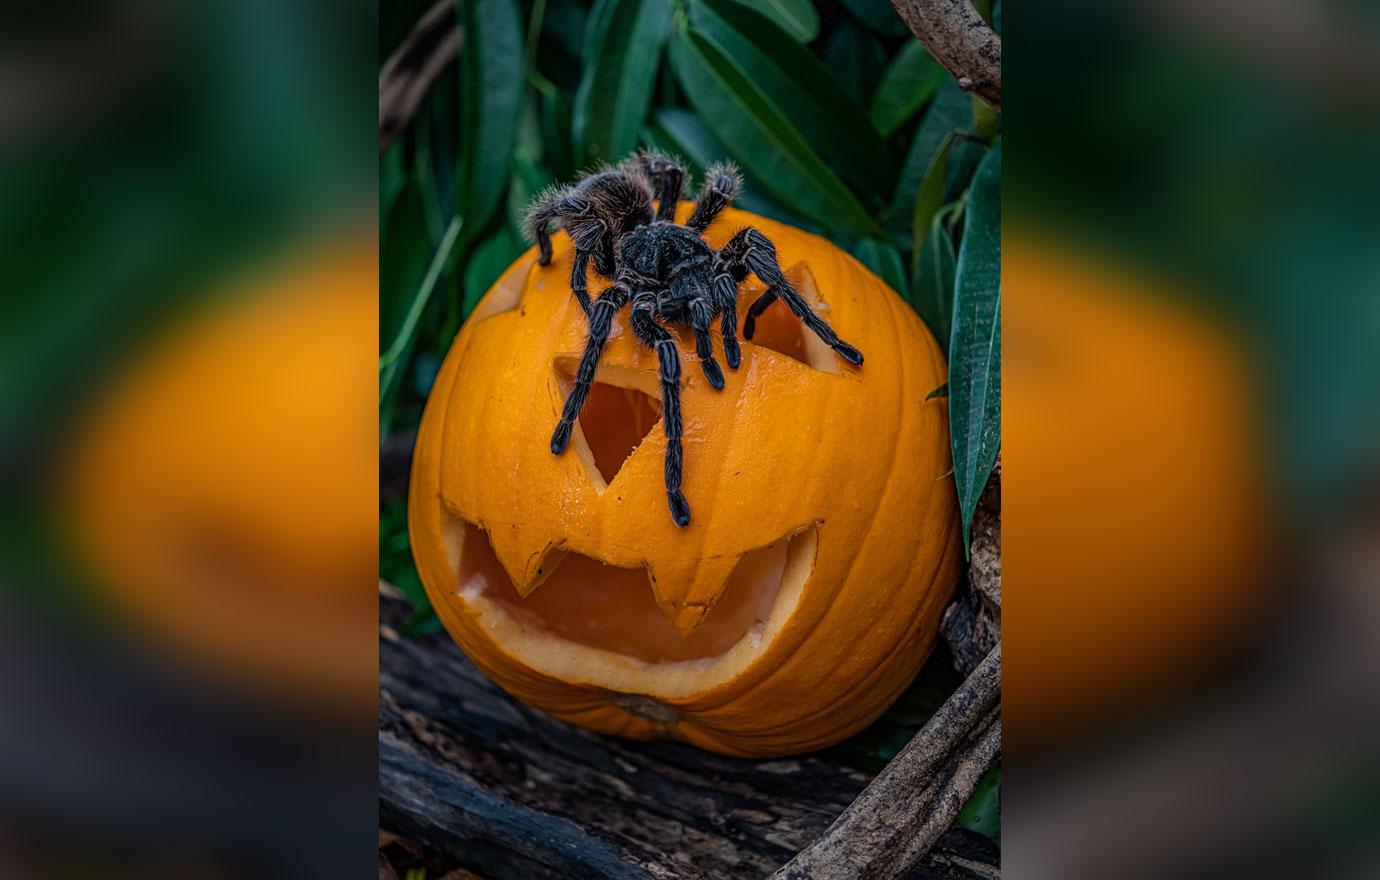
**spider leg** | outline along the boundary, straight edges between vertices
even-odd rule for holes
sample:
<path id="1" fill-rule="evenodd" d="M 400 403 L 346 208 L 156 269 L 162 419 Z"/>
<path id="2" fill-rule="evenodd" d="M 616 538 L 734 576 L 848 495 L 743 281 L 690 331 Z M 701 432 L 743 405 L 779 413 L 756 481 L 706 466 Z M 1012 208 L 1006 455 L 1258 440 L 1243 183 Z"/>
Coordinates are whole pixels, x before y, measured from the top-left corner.
<path id="1" fill-rule="evenodd" d="M 754 329 L 755 320 L 778 296 L 803 323 L 841 357 L 854 365 L 860 365 L 864 358 L 857 349 L 840 339 L 830 326 L 810 309 L 809 305 L 784 276 L 777 259 L 774 244 L 756 228 L 747 227 L 734 236 L 720 252 L 731 263 L 739 263 L 749 269 L 769 288 L 750 308 L 744 323 L 744 337 L 750 339 Z"/>
<path id="2" fill-rule="evenodd" d="M 689 505 L 680 488 L 683 468 L 682 423 L 680 408 L 680 363 L 674 340 L 668 331 L 654 320 L 655 294 L 639 294 L 633 305 L 630 321 L 634 334 L 646 345 L 656 351 L 658 357 L 663 403 L 663 424 L 667 440 L 664 471 L 664 478 L 671 515 L 678 527 L 688 525 L 690 518 Z"/>
<path id="3" fill-rule="evenodd" d="M 755 332 L 755 321 L 778 297 L 773 291 L 769 290 L 752 303 L 745 318 L 743 331 L 745 339 L 751 340 Z"/>
<path id="4" fill-rule="evenodd" d="M 735 166 L 730 163 L 720 163 L 709 168 L 695 203 L 695 208 L 686 225 L 701 234 L 733 200 L 741 186 L 741 179 Z"/>
<path id="5" fill-rule="evenodd" d="M 613 315 L 628 302 L 631 292 L 629 287 L 621 280 L 601 293 L 589 309 L 590 327 L 589 338 L 578 368 L 574 383 L 566 399 L 561 417 L 551 439 L 550 447 L 553 454 L 560 454 L 567 446 L 574 424 L 585 402 L 610 331 Z"/>
<path id="6" fill-rule="evenodd" d="M 724 377 L 713 355 L 711 339 L 709 333 L 709 327 L 714 314 L 707 291 L 706 293 L 691 300 L 689 307 L 691 319 L 690 323 L 696 339 L 697 353 L 707 380 L 717 390 L 724 388 Z"/>
<path id="7" fill-rule="evenodd" d="M 539 250 L 538 263 L 543 266 L 549 265 L 552 257 L 552 249 L 549 227 L 552 222 L 559 222 L 571 215 L 586 213 L 589 208 L 588 202 L 581 198 L 576 188 L 569 186 L 547 189 L 529 209 L 528 220 Z"/>
<path id="8" fill-rule="evenodd" d="M 737 319 L 736 303 L 737 295 L 737 285 L 731 274 L 723 270 L 713 278 L 714 298 L 721 315 L 721 330 L 726 361 L 731 369 L 738 369 L 741 359 L 736 327 Z"/>
<path id="9" fill-rule="evenodd" d="M 587 316 L 590 312 L 590 300 L 587 288 L 587 269 L 591 256 L 595 256 L 597 270 L 602 274 L 611 274 L 599 268 L 598 250 L 606 236 L 607 226 L 603 221 L 583 221 L 573 225 L 571 232 L 572 239 L 575 245 L 575 253 L 570 282 L 572 291 Z"/>
<path id="10" fill-rule="evenodd" d="M 676 159 L 656 151 L 644 150 L 628 161 L 628 165 L 640 171 L 653 183 L 657 204 L 656 221 L 672 221 L 681 195 L 685 174 L 684 169 Z"/>

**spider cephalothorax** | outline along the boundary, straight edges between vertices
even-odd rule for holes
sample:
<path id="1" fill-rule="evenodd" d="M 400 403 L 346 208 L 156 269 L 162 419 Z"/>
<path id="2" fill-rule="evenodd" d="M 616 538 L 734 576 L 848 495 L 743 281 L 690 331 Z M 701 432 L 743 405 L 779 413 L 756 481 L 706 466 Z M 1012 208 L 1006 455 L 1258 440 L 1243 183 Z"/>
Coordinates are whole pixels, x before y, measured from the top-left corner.
<path id="1" fill-rule="evenodd" d="M 645 152 L 615 167 L 585 177 L 580 183 L 545 193 L 532 208 L 530 218 L 542 266 L 551 262 L 550 224 L 557 223 L 566 229 L 576 247 L 570 288 L 589 319 L 590 336 L 550 445 L 554 455 L 563 452 L 588 394 L 615 313 L 631 302 L 630 328 L 639 340 L 657 352 L 662 390 L 663 421 L 667 442 L 664 477 L 672 516 L 677 525 L 688 525 L 691 511 L 681 489 L 682 464 L 679 354 L 665 323 L 682 323 L 693 329 L 698 357 L 708 382 L 716 389 L 723 389 L 724 378 L 713 353 L 710 331 L 714 318 L 719 318 L 725 360 L 733 370 L 741 363 L 737 334 L 737 285 L 752 271 L 768 289 L 749 308 L 742 335 L 751 341 L 756 318 L 778 298 L 813 332 L 849 363 L 860 365 L 864 359 L 858 350 L 842 341 L 784 277 L 772 241 L 753 227 L 744 228 L 716 251 L 703 240 L 702 233 L 734 198 L 741 184 L 736 168 L 726 163 L 709 168 L 686 225 L 675 224 L 674 213 L 687 175 L 682 167 L 667 157 Z M 614 281 L 591 302 L 585 280 L 591 259 L 598 273 Z"/>

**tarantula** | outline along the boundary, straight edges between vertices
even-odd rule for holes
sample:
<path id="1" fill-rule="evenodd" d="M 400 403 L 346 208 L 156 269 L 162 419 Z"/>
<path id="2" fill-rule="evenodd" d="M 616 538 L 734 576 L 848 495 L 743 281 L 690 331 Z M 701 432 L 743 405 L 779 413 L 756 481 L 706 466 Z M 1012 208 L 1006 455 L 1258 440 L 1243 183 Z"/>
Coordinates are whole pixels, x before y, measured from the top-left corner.
<path id="1" fill-rule="evenodd" d="M 677 322 L 691 326 L 703 372 L 714 389 L 722 389 L 725 381 L 712 349 L 710 327 L 718 316 L 725 359 L 732 370 L 741 364 L 737 330 L 737 286 L 751 270 L 768 288 L 750 307 L 743 324 L 743 337 L 751 341 L 756 320 L 778 297 L 811 330 L 849 364 L 861 365 L 863 354 L 845 342 L 811 308 L 783 275 L 772 241 L 754 227 L 743 228 L 719 250 L 711 249 L 701 235 L 736 195 L 742 183 L 735 167 L 726 163 L 709 168 L 686 225 L 675 224 L 674 215 L 687 174 L 680 164 L 664 155 L 645 153 L 540 196 L 528 215 L 543 266 L 551 261 L 550 224 L 565 227 L 576 247 L 570 285 L 589 322 L 589 339 L 550 445 L 553 454 L 563 453 L 587 396 L 615 313 L 631 302 L 630 325 L 637 339 L 657 353 L 662 390 L 663 424 L 667 439 L 664 478 L 672 518 L 679 527 L 689 524 L 690 508 L 681 490 L 682 462 L 680 399 L 680 361 L 674 339 L 663 324 Z M 586 277 L 591 259 L 597 272 L 613 281 L 591 302 Z"/>

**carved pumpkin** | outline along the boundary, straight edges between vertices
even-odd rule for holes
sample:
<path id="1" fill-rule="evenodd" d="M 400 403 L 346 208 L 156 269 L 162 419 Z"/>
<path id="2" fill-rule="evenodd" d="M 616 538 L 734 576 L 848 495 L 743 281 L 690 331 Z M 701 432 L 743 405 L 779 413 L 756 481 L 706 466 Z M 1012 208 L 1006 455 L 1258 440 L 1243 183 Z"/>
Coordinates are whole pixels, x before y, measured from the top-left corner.
<path id="1" fill-rule="evenodd" d="M 785 273 L 827 320 L 868 358 L 859 370 L 846 366 L 778 303 L 769 308 L 722 391 L 713 390 L 693 363 L 695 346 L 681 335 L 686 492 L 696 516 L 681 529 L 666 514 L 656 354 L 637 344 L 620 314 L 569 450 L 553 456 L 547 443 L 586 338 L 586 322 L 570 292 L 571 245 L 562 232 L 551 265 L 539 267 L 531 250 L 507 270 L 471 315 L 440 370 L 419 431 L 409 504 L 413 552 L 430 598 L 449 631 L 481 669 L 516 697 L 574 724 L 636 738 L 676 737 L 726 754 L 769 755 L 807 751 L 836 742 L 872 722 L 905 688 L 929 653 L 962 559 L 948 445 L 946 402 L 924 396 L 946 380 L 944 357 L 918 318 L 885 284 L 844 252 L 815 236 L 742 211 L 728 210 L 705 234 L 715 248 L 742 226 L 754 224 L 775 242 Z M 739 287 L 739 314 L 763 291 L 750 280 Z M 608 281 L 590 272 L 592 292 Z"/>
<path id="2" fill-rule="evenodd" d="M 1088 250 L 1020 228 L 1009 228 L 1003 241 L 1003 320 L 1006 339 L 1003 474 L 1004 632 L 1003 718 L 1005 750 L 1037 750 L 1092 732 L 1189 690 L 1246 636 L 1268 593 L 1263 584 L 1277 563 L 1271 534 L 1274 502 L 1268 491 L 1255 403 L 1258 387 L 1241 339 L 1174 288 Z"/>
<path id="3" fill-rule="evenodd" d="M 91 585 L 130 630 L 217 684 L 297 710 L 361 714 L 376 704 L 377 522 L 377 450 L 374 438 L 376 360 L 361 355 L 377 346 L 377 251 L 372 237 L 344 240 L 258 271 L 167 332 L 114 377 L 83 419 L 64 472 L 66 533 Z"/>

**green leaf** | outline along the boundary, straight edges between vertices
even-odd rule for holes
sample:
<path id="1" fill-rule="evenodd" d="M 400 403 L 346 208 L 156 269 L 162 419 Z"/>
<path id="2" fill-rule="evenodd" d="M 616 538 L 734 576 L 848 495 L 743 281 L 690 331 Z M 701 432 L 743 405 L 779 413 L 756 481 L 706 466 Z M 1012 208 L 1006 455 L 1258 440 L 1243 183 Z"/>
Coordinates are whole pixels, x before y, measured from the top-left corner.
<path id="1" fill-rule="evenodd" d="M 541 124 L 547 164 L 555 180 L 565 180 L 573 176 L 577 168 L 572 140 L 572 109 L 570 99 L 563 90 L 553 88 L 541 93 Z"/>
<path id="2" fill-rule="evenodd" d="M 457 0 L 457 11 L 465 39 L 460 63 L 461 107 L 456 212 L 464 218 L 467 234 L 477 234 L 499 204 L 509 179 L 509 168 L 517 132 L 523 77 L 523 46 L 520 20 L 513 0 Z"/>
<path id="3" fill-rule="evenodd" d="M 656 81 L 656 75 L 671 19 L 671 9 L 666 0 L 598 0 L 592 13 L 584 53 L 580 83 L 575 95 L 572 116 L 576 154 L 584 165 L 621 159 L 635 148 L 639 131 L 647 115 Z"/>
<path id="4" fill-rule="evenodd" d="M 426 265 L 426 271 L 409 300 L 407 309 L 388 348 L 380 354 L 380 398 L 381 402 L 389 399 L 401 379 L 405 367 L 409 361 L 408 354 L 415 343 L 419 321 L 437 285 L 437 281 L 454 248 L 462 226 L 462 221 L 457 217 L 452 220 L 439 244 Z"/>
<path id="5" fill-rule="evenodd" d="M 852 15 L 873 31 L 890 36 L 899 36 L 909 33 L 908 28 L 888 0 L 843 0 L 843 4 Z"/>
<path id="6" fill-rule="evenodd" d="M 929 54 L 920 42 L 912 40 L 905 45 L 886 69 L 874 95 L 869 115 L 877 131 L 884 136 L 890 136 L 917 112 L 945 80 L 947 73 Z"/>
<path id="7" fill-rule="evenodd" d="M 972 107 L 969 96 L 957 87 L 956 83 L 950 78 L 944 82 L 917 128 L 896 186 L 888 213 L 888 225 L 893 233 L 910 238 L 912 233 L 913 208 L 920 183 L 933 157 L 948 134 L 955 129 L 966 129 L 972 125 Z"/>
<path id="8" fill-rule="evenodd" d="M 893 245 L 873 238 L 865 238 L 860 240 L 853 250 L 854 256 L 881 278 L 904 299 L 908 299 L 909 293 L 906 275 L 900 254 Z"/>
<path id="9" fill-rule="evenodd" d="M 681 31 L 672 39 L 670 57 L 676 75 L 699 115 L 739 163 L 761 180 L 782 202 L 833 232 L 885 237 L 884 230 L 825 163 L 781 108 L 771 102 L 715 44 L 694 31 Z"/>
<path id="10" fill-rule="evenodd" d="M 788 38 L 773 22 L 734 0 L 697 0 L 690 7 L 690 31 L 711 44 L 739 70 L 742 78 L 753 85 L 824 161 L 857 193 L 863 204 L 882 206 L 894 178 L 894 163 L 886 145 L 872 127 L 864 111 L 813 53 Z M 680 80 L 692 104 L 698 96 Z M 738 153 L 738 145 L 726 138 L 724 142 Z M 711 127 L 716 122 L 702 113 Z"/>
<path id="11" fill-rule="evenodd" d="M 949 394 L 949 387 L 946 381 L 925 395 L 924 400 L 929 400 L 939 398 L 947 398 Z"/>
<path id="12" fill-rule="evenodd" d="M 1000 787 L 1001 777 L 1000 766 L 996 765 L 989 769 L 955 819 L 956 824 L 969 830 L 983 835 L 996 842 L 1000 842 Z"/>
<path id="13" fill-rule="evenodd" d="M 984 142 L 989 144 L 994 142 L 999 132 L 1000 120 L 999 114 L 980 97 L 973 95 L 971 99 L 972 103 L 975 129 Z"/>
<path id="14" fill-rule="evenodd" d="M 957 263 L 949 365 L 951 445 L 963 525 L 965 554 L 968 548 L 972 516 L 998 452 L 1000 440 L 1000 229 L 1001 161 L 999 144 L 981 161 L 970 190 L 964 232 Z"/>
<path id="15" fill-rule="evenodd" d="M 918 251 L 912 281 L 911 303 L 928 327 L 947 356 L 950 338 L 956 266 L 954 247 L 944 225 L 944 212 L 934 218 Z"/>
<path id="16" fill-rule="evenodd" d="M 818 36 L 820 27 L 819 16 L 811 0 L 735 0 L 770 19 L 799 43 L 809 43 Z"/>
<path id="17" fill-rule="evenodd" d="M 519 257 L 525 248 L 525 243 L 506 226 L 505 226 L 475 248 L 466 265 L 463 276 L 462 314 L 467 317 L 482 297 L 507 268 Z"/>
<path id="18" fill-rule="evenodd" d="M 649 146 L 680 157 L 688 161 L 692 172 L 698 174 L 713 164 L 730 159 L 730 153 L 693 112 L 676 106 L 659 109 L 644 131 L 644 139 Z M 744 183 L 736 204 L 746 210 L 782 221 L 794 226 L 816 230 L 820 228 L 766 196 L 767 189 L 749 173 L 743 172 Z"/>
<path id="19" fill-rule="evenodd" d="M 839 22 L 826 41 L 823 54 L 826 65 L 855 102 L 862 107 L 866 102 L 866 96 L 874 91 L 880 80 L 887 61 L 887 53 L 878 36 L 846 19 Z"/>
<path id="20" fill-rule="evenodd" d="M 399 139 L 392 144 L 380 160 L 379 181 L 379 217 L 385 220 L 389 217 L 393 206 L 405 183 L 406 173 L 402 147 Z"/>
<path id="21" fill-rule="evenodd" d="M 949 154 L 960 133 L 951 131 L 944 139 L 931 160 L 919 187 L 912 215 L 912 226 L 914 241 L 913 251 L 917 262 L 923 245 L 922 237 L 927 233 L 944 200 L 948 175 L 948 162 Z"/>

